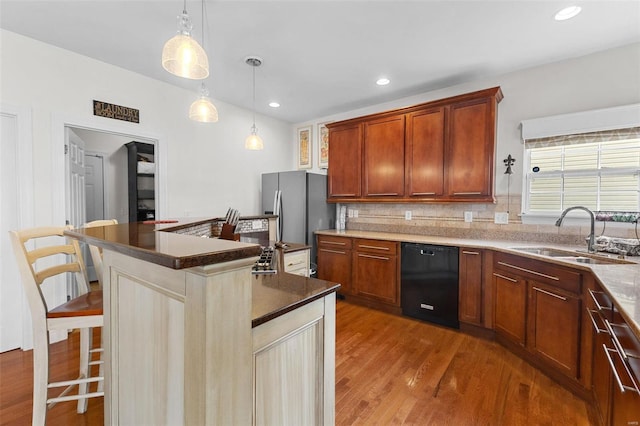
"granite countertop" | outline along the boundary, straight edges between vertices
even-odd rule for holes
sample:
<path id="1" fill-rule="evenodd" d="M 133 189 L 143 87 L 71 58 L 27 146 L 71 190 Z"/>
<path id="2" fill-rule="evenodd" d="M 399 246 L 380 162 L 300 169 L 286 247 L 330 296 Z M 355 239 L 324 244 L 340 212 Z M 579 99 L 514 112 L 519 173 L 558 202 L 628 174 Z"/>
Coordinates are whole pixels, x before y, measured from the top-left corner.
<path id="1" fill-rule="evenodd" d="M 278 272 L 274 274 L 267 274 L 253 275 L 252 298 L 252 328 L 261 324 L 338 290 L 341 284 L 339 284 L 318 279 L 301 276 L 284 272 L 283 261 L 284 249 L 276 249 L 276 263 Z M 308 246 L 297 244 L 292 246 L 294 251 L 303 249 Z"/>
<path id="2" fill-rule="evenodd" d="M 225 262 L 257 256 L 261 253 L 261 247 L 257 244 L 225 240 L 216 238 L 203 238 L 169 232 L 173 227 L 184 225 L 186 221 L 179 221 L 166 224 L 124 223 L 102 227 L 86 228 L 81 228 L 65 231 L 65 235 L 75 238 L 81 241 L 149 262 L 174 269 L 180 269 Z"/>
<path id="3" fill-rule="evenodd" d="M 640 259 L 627 256 L 626 260 L 632 262 L 628 264 L 583 264 L 576 261 L 557 258 L 520 251 L 513 248 L 537 247 L 541 246 L 573 251 L 586 249 L 586 245 L 581 247 L 553 244 L 498 240 L 482 240 L 442 237 L 396 233 L 350 230 L 342 231 L 333 230 L 315 231 L 319 235 L 342 236 L 353 238 L 366 238 L 393 241 L 421 243 L 495 250 L 540 260 L 591 272 L 613 301 L 621 316 L 625 319 L 633 333 L 640 339 Z"/>

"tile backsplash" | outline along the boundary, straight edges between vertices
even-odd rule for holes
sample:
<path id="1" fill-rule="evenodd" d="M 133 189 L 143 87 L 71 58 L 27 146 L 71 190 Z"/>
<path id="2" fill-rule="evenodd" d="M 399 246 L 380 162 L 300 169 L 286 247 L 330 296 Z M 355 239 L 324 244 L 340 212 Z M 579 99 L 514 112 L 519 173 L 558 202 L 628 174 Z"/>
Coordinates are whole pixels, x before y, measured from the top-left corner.
<path id="1" fill-rule="evenodd" d="M 390 204 L 381 203 L 375 204 L 361 203 L 347 204 L 347 210 L 352 212 L 348 215 L 346 229 L 426 235 L 445 236 L 456 238 L 503 240 L 578 245 L 585 244 L 585 237 L 589 235 L 591 229 L 587 223 L 582 226 L 572 226 L 564 224 L 560 227 L 550 224 L 539 225 L 531 224 L 523 224 L 519 215 L 521 204 L 520 196 L 498 197 L 495 204 L 452 203 L 444 204 Z M 628 238 L 636 238 L 634 225 L 616 226 L 602 222 L 596 222 L 595 236 L 603 234 L 613 237 Z M 508 224 L 494 224 L 495 213 L 508 213 Z M 472 222 L 465 222 L 465 212 L 472 212 Z M 406 211 L 411 211 L 411 220 L 405 220 Z M 357 217 L 353 214 L 357 209 Z"/>

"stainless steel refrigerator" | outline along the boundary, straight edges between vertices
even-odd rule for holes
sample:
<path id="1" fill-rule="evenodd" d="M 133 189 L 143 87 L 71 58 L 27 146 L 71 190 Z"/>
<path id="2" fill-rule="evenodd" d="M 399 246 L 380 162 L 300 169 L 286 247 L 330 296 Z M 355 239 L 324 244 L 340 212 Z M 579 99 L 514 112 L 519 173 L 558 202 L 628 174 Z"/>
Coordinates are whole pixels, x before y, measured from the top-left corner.
<path id="1" fill-rule="evenodd" d="M 277 229 L 278 241 L 306 244 L 312 247 L 311 252 L 311 261 L 316 263 L 316 241 L 314 231 L 334 228 L 335 218 L 335 206 L 327 203 L 327 179 L 326 175 L 310 173 L 303 171 L 288 171 L 286 172 L 268 173 L 262 174 L 262 195 L 261 209 L 264 214 L 275 214 L 279 216 Z"/>

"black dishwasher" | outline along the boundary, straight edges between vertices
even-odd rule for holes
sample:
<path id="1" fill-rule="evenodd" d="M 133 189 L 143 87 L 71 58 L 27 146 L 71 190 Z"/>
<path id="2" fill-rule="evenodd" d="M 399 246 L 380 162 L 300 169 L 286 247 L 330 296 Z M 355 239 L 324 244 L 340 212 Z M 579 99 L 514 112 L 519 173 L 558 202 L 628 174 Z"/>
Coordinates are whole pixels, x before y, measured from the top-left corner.
<path id="1" fill-rule="evenodd" d="M 459 252 L 457 247 L 410 243 L 402 243 L 401 260 L 401 305 L 403 314 L 409 316 L 447 326 L 459 329 L 458 314 L 458 288 Z"/>

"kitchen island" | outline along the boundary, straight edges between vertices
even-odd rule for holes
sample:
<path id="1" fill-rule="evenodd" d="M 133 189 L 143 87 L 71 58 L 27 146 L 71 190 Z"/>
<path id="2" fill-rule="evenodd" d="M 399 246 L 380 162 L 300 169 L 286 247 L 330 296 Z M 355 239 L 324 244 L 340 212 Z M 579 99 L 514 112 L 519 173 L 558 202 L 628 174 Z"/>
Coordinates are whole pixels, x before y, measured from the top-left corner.
<path id="1" fill-rule="evenodd" d="M 105 321 L 103 336 L 105 367 L 105 424 L 235 424 L 334 424 L 335 358 L 335 292 L 339 285 L 325 281 L 285 273 L 282 268 L 276 274 L 252 275 L 251 268 L 261 251 L 261 245 L 174 233 L 171 229 L 185 225 L 180 223 L 163 225 L 132 223 L 69 231 L 66 235 L 103 248 Z M 276 257 L 281 268 L 282 253 L 277 250 Z"/>

